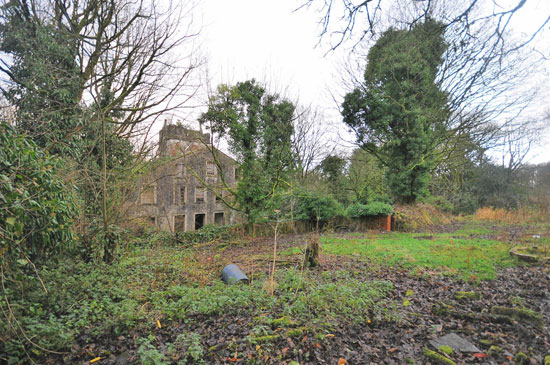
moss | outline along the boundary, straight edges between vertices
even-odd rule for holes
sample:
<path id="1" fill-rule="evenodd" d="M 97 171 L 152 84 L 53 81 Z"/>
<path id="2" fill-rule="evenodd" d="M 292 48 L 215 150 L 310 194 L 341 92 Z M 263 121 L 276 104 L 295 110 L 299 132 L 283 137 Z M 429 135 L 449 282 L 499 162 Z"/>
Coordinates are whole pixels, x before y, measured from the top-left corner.
<path id="1" fill-rule="evenodd" d="M 436 315 L 440 315 L 442 316 L 448 314 L 453 308 L 452 306 L 447 304 L 443 302 L 438 302 L 432 306 L 432 312 Z"/>
<path id="2" fill-rule="evenodd" d="M 287 331 L 287 335 L 292 338 L 297 338 L 303 336 L 306 332 L 307 334 L 308 328 L 306 327 L 297 327 L 299 328 L 292 329 Z"/>
<path id="3" fill-rule="evenodd" d="M 524 321 L 536 324 L 536 325 L 541 326 L 543 325 L 543 319 L 541 314 L 529 309 L 519 308 L 512 308 L 499 306 L 495 306 L 491 308 L 491 313 L 505 316 L 510 317 L 518 321 Z"/>
<path id="4" fill-rule="evenodd" d="M 528 356 L 524 353 L 522 352 L 518 352 L 514 358 L 514 362 L 517 364 L 524 365 L 530 364 L 530 360 Z"/>
<path id="5" fill-rule="evenodd" d="M 250 340 L 253 343 L 260 343 L 271 342 L 275 340 L 279 339 L 280 336 L 278 335 L 264 335 L 266 336 L 251 337 Z"/>
<path id="6" fill-rule="evenodd" d="M 455 362 L 436 352 L 425 348 L 423 350 L 424 355 L 431 360 L 439 364 L 448 365 L 456 365 L 456 363 Z"/>
<path id="7" fill-rule="evenodd" d="M 485 347 L 489 347 L 493 345 L 493 341 L 486 339 L 482 339 L 478 341 L 480 342 L 479 343 L 483 345 Z"/>
<path id="8" fill-rule="evenodd" d="M 439 352 L 442 353 L 449 355 L 453 354 L 453 350 L 450 346 L 444 345 L 440 345 L 438 349 Z"/>
<path id="9" fill-rule="evenodd" d="M 502 351 L 502 349 L 498 346 L 494 346 L 494 345 L 489 348 L 488 353 L 491 356 L 498 356 Z"/>
<path id="10" fill-rule="evenodd" d="M 454 293 L 454 298 L 457 300 L 480 300 L 482 297 L 481 293 L 477 292 L 467 291 L 458 291 Z"/>
<path id="11" fill-rule="evenodd" d="M 314 336 L 315 339 L 320 340 L 324 340 L 326 336 L 324 335 L 326 334 L 320 333 L 316 333 Z"/>
<path id="12" fill-rule="evenodd" d="M 270 324 L 274 327 L 291 327 L 296 325 L 296 322 L 286 316 L 284 316 L 282 317 L 277 319 L 273 319 Z"/>

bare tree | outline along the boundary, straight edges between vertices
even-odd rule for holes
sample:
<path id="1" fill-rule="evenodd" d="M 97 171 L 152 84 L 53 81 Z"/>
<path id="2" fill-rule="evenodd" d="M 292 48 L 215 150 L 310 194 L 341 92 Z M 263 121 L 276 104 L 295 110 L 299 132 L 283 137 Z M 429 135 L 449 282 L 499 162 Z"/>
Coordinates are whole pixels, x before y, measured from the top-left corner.
<path id="1" fill-rule="evenodd" d="M 292 138 L 293 157 L 296 170 L 302 180 L 307 178 L 314 168 L 328 152 L 326 145 L 326 135 L 327 133 L 326 126 L 323 125 L 325 117 L 320 108 L 306 107 L 297 108 L 294 124 L 294 132 Z"/>
<path id="2" fill-rule="evenodd" d="M 383 22 L 393 18 L 396 2 L 391 0 L 305 0 L 298 9 L 314 7 L 320 14 L 319 24 L 321 28 L 320 35 L 321 39 L 329 37 L 330 49 L 334 50 L 342 45 L 347 39 L 357 43 L 376 36 L 388 25 Z M 422 0 L 413 0 L 406 3 L 400 2 L 416 9 L 414 16 L 409 22 L 411 26 L 424 18 L 433 14 L 442 3 L 453 6 L 454 10 L 448 17 L 448 23 L 461 23 L 466 29 L 476 26 L 479 22 L 492 21 L 491 38 L 500 39 L 511 27 L 512 19 L 524 10 L 527 0 L 510 0 L 505 5 L 495 0 L 486 1 L 476 0 L 470 0 L 459 2 L 454 1 Z M 546 16 L 537 26 L 535 30 L 524 39 L 523 46 L 533 40 L 537 35 L 550 21 L 550 10 Z"/>
<path id="3" fill-rule="evenodd" d="M 73 88 L 68 96 L 74 105 L 93 108 L 97 120 L 107 116 L 109 122 L 116 126 L 115 133 L 120 136 L 133 136 L 147 130 L 148 125 L 141 125 L 145 121 L 152 122 L 161 114 L 183 107 L 198 89 L 198 80 L 194 79 L 194 70 L 203 62 L 194 44 L 201 28 L 193 21 L 192 6 L 175 4 L 170 2 L 159 5 L 152 1 L 144 0 L 133 1 L 53 0 L 9 1 L 3 0 L 0 21 L 4 40 L 3 55 L 0 70 L 5 76 L 2 88 L 5 94 L 12 96 L 11 102 L 15 104 L 24 97 L 24 93 L 8 93 L 16 88 L 27 90 L 43 85 L 33 85 L 32 80 L 26 80 L 17 72 L 22 63 L 28 61 L 25 47 L 36 47 L 40 39 L 23 39 L 18 35 L 39 35 L 37 28 L 46 27 L 51 34 L 57 32 L 59 37 L 54 41 L 67 49 L 66 61 L 71 63 L 71 68 L 52 64 L 47 72 L 55 76 L 69 76 L 74 81 Z M 50 123 L 51 116 L 44 117 L 44 113 L 35 113 L 36 118 L 28 123 Z M 19 48 L 9 47 L 10 37 L 12 42 L 19 42 Z M 45 57 L 52 56 L 45 51 L 33 57 Z M 51 105 L 59 110 L 64 105 Z M 69 39 L 62 43 L 58 38 Z"/>

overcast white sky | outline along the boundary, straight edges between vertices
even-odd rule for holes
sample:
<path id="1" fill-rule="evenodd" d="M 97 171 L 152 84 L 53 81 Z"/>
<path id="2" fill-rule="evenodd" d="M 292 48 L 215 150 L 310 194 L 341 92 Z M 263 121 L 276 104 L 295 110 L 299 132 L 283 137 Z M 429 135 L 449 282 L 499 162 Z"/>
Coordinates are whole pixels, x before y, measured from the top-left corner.
<path id="1" fill-rule="evenodd" d="M 283 93 L 292 99 L 297 99 L 304 104 L 312 104 L 327 109 L 327 117 L 330 122 L 338 123 L 339 117 L 329 93 L 340 88 L 338 81 L 338 65 L 347 55 L 349 51 L 345 45 L 333 53 L 326 54 L 326 44 L 316 47 L 319 40 L 318 15 L 313 8 L 293 12 L 302 3 L 298 0 L 203 0 L 198 5 L 204 25 L 201 36 L 203 40 L 203 51 L 207 54 L 209 76 L 213 87 L 220 83 L 234 83 L 253 78 L 268 84 L 271 89 Z M 529 0 L 514 25 L 518 32 L 531 32 L 550 12 L 550 0 Z M 531 162 L 550 161 L 550 137 L 546 136 L 544 146 L 531 155 Z M 532 76 L 538 80 L 550 80 L 547 73 Z M 346 128 L 342 123 L 336 124 L 343 132 Z M 550 43 L 547 29 L 546 38 L 542 42 Z"/>

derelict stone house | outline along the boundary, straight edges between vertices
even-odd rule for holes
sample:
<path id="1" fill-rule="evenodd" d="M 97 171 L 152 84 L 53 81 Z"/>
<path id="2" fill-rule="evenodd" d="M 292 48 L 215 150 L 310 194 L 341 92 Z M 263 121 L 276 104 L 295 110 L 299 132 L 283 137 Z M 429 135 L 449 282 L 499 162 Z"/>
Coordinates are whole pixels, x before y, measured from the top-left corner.
<path id="1" fill-rule="evenodd" d="M 186 128 L 180 124 L 169 124 L 165 123 L 159 135 L 159 147 L 158 152 L 159 166 L 149 175 L 142 178 L 139 185 L 139 191 L 134 198 L 134 203 L 129 210 L 130 217 L 142 219 L 165 230 L 176 231 L 190 231 L 198 229 L 207 224 L 225 225 L 236 223 L 237 213 L 225 205 L 221 199 L 231 199 L 227 189 L 236 185 L 235 175 L 237 164 L 233 159 L 212 146 L 210 142 L 210 135 Z"/>

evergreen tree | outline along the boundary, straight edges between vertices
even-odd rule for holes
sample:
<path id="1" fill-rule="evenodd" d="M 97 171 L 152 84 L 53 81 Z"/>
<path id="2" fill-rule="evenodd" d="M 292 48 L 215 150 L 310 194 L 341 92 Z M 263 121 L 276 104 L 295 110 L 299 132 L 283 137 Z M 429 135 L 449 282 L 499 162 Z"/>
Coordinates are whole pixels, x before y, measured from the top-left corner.
<path id="1" fill-rule="evenodd" d="M 382 165 L 386 166 L 386 177 L 391 191 L 396 200 L 403 203 L 412 203 L 426 194 L 431 172 L 435 165 L 434 152 L 446 134 L 445 123 L 449 114 L 446 93 L 442 91 L 436 80 L 439 66 L 447 46 L 443 37 L 444 27 L 441 23 L 428 19 L 409 30 L 390 29 L 383 34 L 369 52 L 363 85 L 345 96 L 342 113 L 345 122 L 356 133 L 357 141 L 364 150 L 376 156 Z"/>

